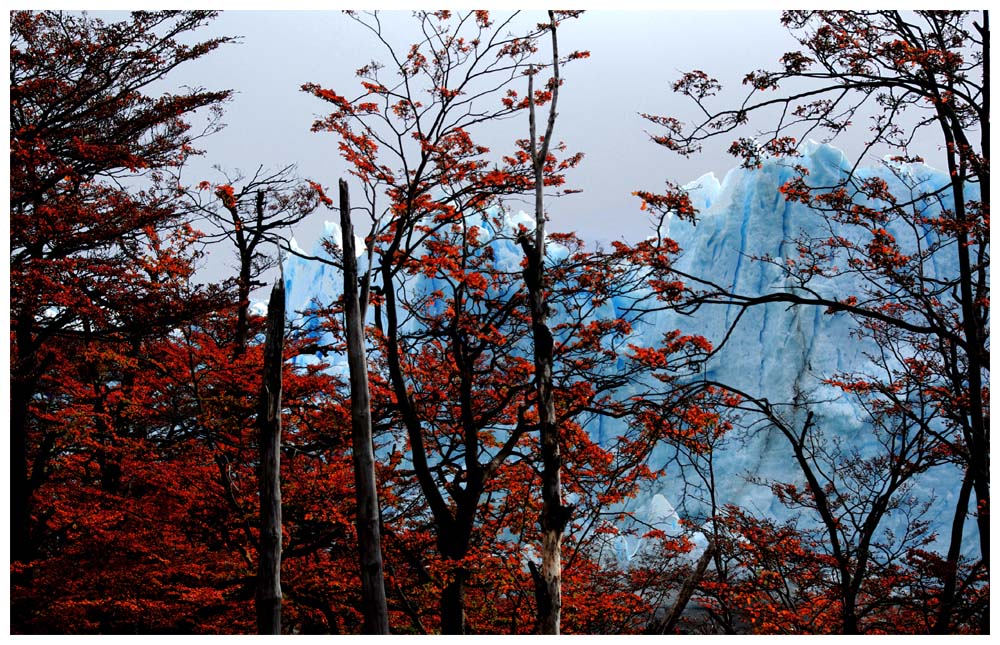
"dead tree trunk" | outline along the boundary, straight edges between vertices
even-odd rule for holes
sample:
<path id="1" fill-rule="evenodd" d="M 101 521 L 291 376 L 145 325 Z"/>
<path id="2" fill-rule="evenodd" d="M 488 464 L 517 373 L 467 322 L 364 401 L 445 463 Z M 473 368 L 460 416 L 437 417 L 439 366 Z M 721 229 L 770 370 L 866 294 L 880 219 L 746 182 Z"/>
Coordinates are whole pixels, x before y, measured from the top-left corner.
<path id="1" fill-rule="evenodd" d="M 541 142 L 537 139 L 533 83 L 533 75 L 529 75 L 529 121 L 531 150 L 535 187 L 535 228 L 533 241 L 526 234 L 518 238 L 527 259 L 524 276 L 529 296 L 532 326 L 542 469 L 542 508 L 540 522 L 542 533 L 542 564 L 540 573 L 532 566 L 535 581 L 539 628 L 542 634 L 557 635 L 560 631 L 561 609 L 561 542 L 563 532 L 573 508 L 563 505 L 561 494 L 561 459 L 559 435 L 553 397 L 554 340 L 547 323 L 548 311 L 544 265 L 545 257 L 545 216 L 543 199 L 544 169 L 555 121 L 559 84 L 559 63 L 556 32 L 557 25 L 554 13 L 549 11 L 554 79 L 546 129 Z"/>
<path id="2" fill-rule="evenodd" d="M 389 634 L 381 548 L 378 495 L 377 495 L 366 355 L 363 333 L 364 317 L 359 297 L 357 265 L 348 187 L 344 180 L 340 180 L 339 187 L 344 277 L 344 308 L 351 395 L 352 451 L 357 507 L 356 525 L 359 549 L 365 634 Z"/>
<path id="3" fill-rule="evenodd" d="M 280 474 L 282 355 L 283 350 L 285 297 L 282 277 L 272 288 L 268 307 L 266 339 L 264 353 L 263 375 L 257 410 L 257 422 L 259 433 L 259 469 L 260 529 L 256 602 L 258 633 L 277 636 L 281 631 L 281 603 L 282 597 L 280 581 L 282 528 Z"/>

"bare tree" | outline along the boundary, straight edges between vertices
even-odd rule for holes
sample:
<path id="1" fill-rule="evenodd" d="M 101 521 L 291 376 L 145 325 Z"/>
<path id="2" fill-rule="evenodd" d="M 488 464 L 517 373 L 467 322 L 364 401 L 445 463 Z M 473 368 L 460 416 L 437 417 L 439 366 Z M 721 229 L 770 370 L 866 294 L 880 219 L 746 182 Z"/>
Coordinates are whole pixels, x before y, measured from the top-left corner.
<path id="1" fill-rule="evenodd" d="M 258 633 L 276 635 L 281 633 L 281 606 L 282 596 L 280 579 L 282 544 L 282 513 L 280 467 L 281 425 L 281 399 L 285 312 L 285 294 L 282 276 L 273 286 L 269 300 L 262 383 L 258 401 L 257 422 L 259 434 L 259 474 L 260 532 L 256 600 Z"/>
<path id="2" fill-rule="evenodd" d="M 531 163 L 534 174 L 534 205 L 535 225 L 533 239 L 525 232 L 517 238 L 528 261 L 523 273 L 528 295 L 531 317 L 542 469 L 542 508 L 540 523 L 542 531 L 542 564 L 540 573 L 531 565 L 535 581 L 541 634 L 559 634 L 562 599 L 561 584 L 562 567 L 561 560 L 562 535 L 572 512 L 572 506 L 563 505 L 560 479 L 561 465 L 560 442 L 553 393 L 554 340 L 547 322 L 549 307 L 546 293 L 545 246 L 544 173 L 557 114 L 556 110 L 560 80 L 556 12 L 549 10 L 548 15 L 552 46 L 552 79 L 549 86 L 552 93 L 544 135 L 538 140 L 533 82 L 536 69 L 529 70 L 529 118 Z"/>
<path id="3" fill-rule="evenodd" d="M 347 351 L 350 379 L 351 401 L 352 455 L 354 471 L 357 507 L 356 521 L 364 619 L 364 632 L 370 634 L 389 634 L 389 629 L 382 560 L 380 525 L 380 512 L 376 482 L 375 464 L 372 440 L 372 420 L 367 365 L 367 354 L 364 343 L 364 321 L 367 302 L 370 271 L 366 272 L 362 292 L 358 292 L 358 271 L 347 181 L 339 180 L 339 198 L 342 238 L 344 281 L 344 314 L 347 337 Z"/>

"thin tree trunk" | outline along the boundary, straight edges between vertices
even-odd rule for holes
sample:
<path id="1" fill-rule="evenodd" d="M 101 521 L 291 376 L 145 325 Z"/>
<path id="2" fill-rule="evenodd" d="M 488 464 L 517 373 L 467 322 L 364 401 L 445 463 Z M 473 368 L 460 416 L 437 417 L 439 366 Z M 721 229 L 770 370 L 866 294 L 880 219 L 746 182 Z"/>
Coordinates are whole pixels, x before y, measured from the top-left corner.
<path id="1" fill-rule="evenodd" d="M 556 30 L 557 26 L 554 13 L 549 10 L 554 80 L 546 130 L 540 145 L 537 137 L 533 85 L 533 76 L 529 76 L 529 127 L 535 186 L 535 229 L 533 242 L 524 235 L 519 240 L 527 258 L 524 274 L 530 302 L 538 408 L 542 470 L 542 510 L 540 520 L 542 532 L 542 564 L 540 573 L 532 569 L 535 578 L 539 628 L 542 634 L 555 635 L 560 633 L 561 611 L 561 541 L 563 532 L 573 509 L 563 505 L 561 494 L 561 459 L 559 433 L 554 406 L 553 384 L 554 341 L 547 323 L 548 309 L 544 268 L 545 252 L 545 218 L 543 198 L 545 163 L 555 122 L 559 83 L 559 65 Z"/>
<path id="2" fill-rule="evenodd" d="M 953 519 L 946 564 L 945 581 L 941 596 L 937 618 L 931 633 L 936 634 L 948 634 L 955 603 L 955 594 L 957 578 L 958 563 L 961 553 L 961 546 L 966 516 L 973 485 L 973 476 L 971 471 L 967 471 L 963 481 Z"/>
<path id="3" fill-rule="evenodd" d="M 979 121 L 982 139 L 982 157 L 986 162 L 980 172 L 980 196 L 983 203 L 989 208 L 991 196 L 991 185 L 989 169 L 990 151 L 990 103 L 991 81 L 989 12 L 984 10 L 981 31 L 983 46 L 983 96 L 982 103 L 984 118 Z M 977 498 L 982 499 L 984 495 L 987 502 L 985 509 L 977 507 L 977 517 L 981 538 L 984 525 L 987 531 L 984 542 L 989 545 L 989 479 L 984 485 L 980 485 L 981 492 L 977 492 Z M 980 256 L 977 286 L 977 296 L 988 298 L 989 293 L 987 269 L 989 262 Z M 981 632 L 987 635 L 990 631 L 990 603 L 988 599 L 982 615 Z M 989 477 L 989 419 L 984 419 L 986 433 L 983 448 L 986 454 L 986 473 Z M 983 558 L 987 574 L 987 585 L 990 580 L 989 555 L 987 551 Z M 983 334 L 988 337 L 988 327 Z M 980 518 L 981 513 L 986 517 Z M 983 321 L 984 328 L 987 322 Z"/>
<path id="4" fill-rule="evenodd" d="M 263 376 L 258 404 L 257 419 L 259 434 L 260 470 L 259 475 L 260 531 L 256 601 L 258 633 L 276 635 L 281 633 L 281 604 L 282 596 L 280 582 L 282 526 L 280 476 L 281 408 L 281 387 L 285 297 L 282 277 L 272 288 L 268 307 L 267 334 L 264 352 Z"/>
<path id="5" fill-rule="evenodd" d="M 366 354 L 363 335 L 364 323 L 358 289 L 358 275 L 348 187 L 346 181 L 340 180 L 339 187 L 344 276 L 344 308 L 351 395 L 352 439 L 352 451 L 357 507 L 356 525 L 359 548 L 364 624 L 364 634 L 389 634 L 381 546 L 378 497 L 377 493 Z"/>
<path id="6" fill-rule="evenodd" d="M 678 622 L 698 585 L 703 578 L 716 552 L 715 542 L 711 541 L 707 546 L 696 564 L 695 569 L 682 586 L 677 598 L 674 604 L 662 623 L 662 628 L 658 630 L 660 634 L 672 634 Z"/>
<path id="7" fill-rule="evenodd" d="M 18 315 L 14 328 L 17 356 L 12 358 L 10 388 L 11 504 L 11 547 L 10 554 L 11 562 L 25 563 L 33 559 L 34 551 L 30 537 L 31 531 L 31 497 L 34 488 L 29 480 L 29 456 L 28 443 L 30 404 L 37 388 L 38 376 L 42 371 L 32 331 L 34 319 L 30 309 L 26 307 Z"/>
<path id="8" fill-rule="evenodd" d="M 253 252 L 249 245 L 245 228 L 235 203 L 223 205 L 231 216 L 235 241 L 240 262 L 239 274 L 237 281 L 237 317 L 233 347 L 233 357 L 237 358 L 245 354 L 249 331 L 249 298 L 251 287 L 252 256 Z M 263 194 L 258 194 L 258 205 L 262 207 Z"/>
<path id="9" fill-rule="evenodd" d="M 982 393 L 983 387 L 982 371 L 985 367 L 985 341 L 988 336 L 984 320 L 979 316 L 978 301 L 983 295 L 975 290 L 968 229 L 965 225 L 969 223 L 965 199 L 966 176 L 970 163 L 966 155 L 962 150 L 957 135 L 964 134 L 949 115 L 943 98 L 937 96 L 936 111 L 948 152 L 946 159 L 950 176 L 954 202 L 954 216 L 959 225 L 956 232 L 956 248 L 959 267 L 959 302 L 961 309 L 961 325 L 964 333 L 967 363 L 969 427 L 965 431 L 969 457 L 969 469 L 973 476 L 973 485 L 976 497 L 981 556 L 986 572 L 990 570 L 989 471 L 989 436 Z M 928 85 L 937 95 L 935 78 L 927 71 Z M 988 40 L 985 40 L 985 53 L 988 58 Z"/>
<path id="10" fill-rule="evenodd" d="M 235 359 L 245 354 L 249 331 L 249 299 L 251 287 L 250 268 L 251 259 L 247 257 L 241 257 L 241 267 L 237 285 L 237 318 L 233 348 L 233 355 Z"/>
<path id="11" fill-rule="evenodd" d="M 981 558 L 988 572 L 990 562 L 989 483 L 990 479 L 989 464 L 989 437 L 982 396 L 983 340 L 985 336 L 982 323 L 977 315 L 972 272 L 970 260 L 968 236 L 961 227 L 957 236 L 960 273 L 960 288 L 962 311 L 962 321 L 968 348 L 966 352 L 968 363 L 968 394 L 972 439 L 969 443 L 970 469 L 974 476 L 974 487 L 977 499 L 977 521 L 980 531 Z M 964 182 L 953 180 L 956 218 L 965 221 Z"/>

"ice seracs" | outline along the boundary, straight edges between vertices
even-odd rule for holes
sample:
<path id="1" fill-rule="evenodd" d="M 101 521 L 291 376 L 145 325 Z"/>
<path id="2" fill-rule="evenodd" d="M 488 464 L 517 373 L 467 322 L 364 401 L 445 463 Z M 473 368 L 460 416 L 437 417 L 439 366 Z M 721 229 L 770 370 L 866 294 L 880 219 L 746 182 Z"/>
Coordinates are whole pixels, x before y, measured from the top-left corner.
<path id="1" fill-rule="evenodd" d="M 768 160 L 757 170 L 733 169 L 720 181 L 710 172 L 685 185 L 698 211 L 697 223 L 670 220 L 668 233 L 683 249 L 676 266 L 687 274 L 704 278 L 742 295 L 752 296 L 795 289 L 789 277 L 774 264 L 753 259 L 766 256 L 780 260 L 798 255 L 792 240 L 801 234 L 814 237 L 828 234 L 824 218 L 801 203 L 787 201 L 777 188 L 794 176 L 793 163 L 807 167 L 812 184 L 835 185 L 851 170 L 842 152 L 831 146 L 808 141 L 801 149 L 802 156 L 789 160 Z M 722 350 L 708 363 L 699 378 L 727 383 L 774 403 L 817 402 L 810 407 L 826 433 L 846 441 L 861 452 L 877 449 L 865 428 L 865 413 L 855 402 L 822 381 L 836 372 L 864 370 L 872 343 L 852 335 L 855 323 L 847 314 L 826 314 L 823 308 L 772 303 L 746 309 Z M 749 477 L 797 482 L 803 480 L 783 436 L 762 423 L 724 445 L 715 457 L 718 504 L 734 504 L 779 520 L 790 515 L 766 486 L 749 483 Z M 671 464 L 671 447 L 662 445 L 653 455 L 654 468 L 668 463 L 667 474 L 626 505 L 640 520 L 672 535 L 682 531 L 680 517 L 698 522 L 711 511 L 694 497 L 685 497 L 683 479 Z M 642 346 L 655 346 L 671 330 L 702 335 L 718 345 L 738 319 L 736 307 L 707 306 L 690 316 L 663 311 L 648 323 L 635 326 L 630 342 Z M 306 311 L 312 302 L 328 304 L 342 293 L 342 275 L 335 267 L 292 257 L 285 269 L 290 311 Z M 881 176 L 893 190 L 905 191 L 908 183 L 934 188 L 946 185 L 947 176 L 922 164 L 887 165 L 857 170 L 858 177 Z M 483 224 L 482 232 L 495 235 L 495 260 L 504 270 L 517 270 L 523 256 L 514 239 L 520 226 L 533 231 L 534 218 L 522 212 L 505 212 L 502 232 Z M 955 490 L 955 472 L 934 469 L 916 478 L 913 493 L 931 501 L 932 528 L 946 535 L 949 495 L 935 496 L 934 489 Z M 854 276 L 846 275 L 813 284 L 823 296 L 835 298 L 858 291 Z M 586 428 L 597 441 L 607 444 L 625 429 L 623 421 L 598 417 Z M 635 539 L 621 538 L 614 548 L 620 558 L 630 560 L 642 547 Z M 551 260 L 565 257 L 569 250 L 550 242 L 546 252 Z M 787 412 L 791 424 L 801 424 L 807 411 L 803 408 Z M 605 308 L 597 315 L 613 315 L 628 305 L 624 301 Z M 338 372 L 345 369 L 343 357 L 325 356 Z M 339 241 L 340 227 L 331 221 L 325 233 Z M 939 275 L 955 274 L 955 266 L 936 266 Z M 696 558 L 706 538 L 695 534 Z M 325 255 L 318 243 L 312 254 Z"/>

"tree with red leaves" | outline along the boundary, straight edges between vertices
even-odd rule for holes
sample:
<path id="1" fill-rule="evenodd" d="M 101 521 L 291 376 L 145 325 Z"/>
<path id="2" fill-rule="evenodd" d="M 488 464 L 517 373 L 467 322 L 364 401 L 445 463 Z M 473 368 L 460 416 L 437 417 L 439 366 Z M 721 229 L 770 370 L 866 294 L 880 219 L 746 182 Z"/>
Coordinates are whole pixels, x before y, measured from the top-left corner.
<path id="1" fill-rule="evenodd" d="M 523 417 L 498 454 L 480 463 L 485 448 L 479 433 L 511 413 L 505 408 L 520 397 L 514 388 L 477 418 L 472 405 L 474 393 L 490 391 L 478 382 L 476 362 L 485 361 L 503 326 L 519 323 L 511 303 L 496 306 L 496 314 L 484 320 L 463 322 L 473 307 L 462 303 L 485 298 L 501 285 L 482 271 L 489 260 L 468 221 L 494 204 L 500 195 L 524 191 L 529 181 L 525 170 L 491 168 L 485 157 L 489 150 L 472 142 L 470 130 L 523 109 L 510 84 L 526 68 L 541 29 L 519 37 L 502 35 L 513 18 L 495 23 L 486 11 L 455 15 L 447 11 L 416 14 L 426 39 L 412 46 L 405 57 L 398 56 L 383 36 L 379 14 L 350 14 L 386 47 L 394 67 L 373 63 L 358 70 L 365 93 L 354 101 L 313 84 L 302 88 L 335 106 L 336 111 L 313 127 L 338 133 L 343 156 L 353 165 L 351 173 L 362 180 L 372 225 L 366 240 L 370 272 L 378 276 L 381 298 L 374 311 L 385 342 L 384 357 L 390 388 L 411 446 L 414 470 L 437 527 L 440 555 L 458 563 L 466 557 L 485 483 L 518 444 L 528 425 Z M 436 423 L 410 390 L 407 381 L 420 382 L 434 373 L 427 361 L 435 358 L 454 359 L 461 390 L 449 399 L 462 401 L 461 430 L 464 461 L 455 472 L 429 461 L 424 433 Z M 397 301 L 405 274 L 422 273 L 458 282 L 451 313 L 452 349 L 441 356 L 437 340 L 423 350 L 405 340 L 400 316 L 411 316 L 419 303 Z M 461 567 L 442 591 L 441 610 L 442 630 L 451 634 L 465 631 L 464 574 Z M 384 193 L 389 205 L 379 210 L 375 201 Z M 441 489 L 455 499 L 456 509 L 450 509 Z M 401 165 L 395 170 L 385 163 L 390 160 Z M 423 354 L 425 363 L 409 364 Z M 563 162 L 563 169 L 576 162 L 572 159 Z M 446 322 L 428 322 L 431 329 Z"/>
<path id="2" fill-rule="evenodd" d="M 728 148 L 748 169 L 759 168 L 766 156 L 786 160 L 796 173 L 780 189 L 787 200 L 808 205 L 827 222 L 828 235 L 787 240 L 799 253 L 798 258 L 758 258 L 780 268 L 790 289 L 757 295 L 733 293 L 704 276 L 673 275 L 700 288 L 685 295 L 688 307 L 721 303 L 745 309 L 770 302 L 824 307 L 828 314 L 846 313 L 856 321 L 858 334 L 872 339 L 881 350 L 871 369 L 849 374 L 828 374 L 828 383 L 859 399 L 868 410 L 871 430 L 885 448 L 885 465 L 854 463 L 856 481 L 836 493 L 811 480 L 807 491 L 782 490 L 786 501 L 807 506 L 823 516 L 829 538 L 826 545 L 840 570 L 840 623 L 835 629 L 850 633 L 867 629 L 853 605 L 860 591 L 878 577 L 864 569 L 879 518 L 900 499 L 898 491 L 912 475 L 938 461 L 955 461 L 963 469 L 941 587 L 937 590 L 938 615 L 929 629 L 940 634 L 959 628 L 952 613 L 961 603 L 958 590 L 978 599 L 989 570 L 988 289 L 989 247 L 989 13 L 977 17 L 968 11 L 787 11 L 781 20 L 796 36 L 803 49 L 785 54 L 777 71 L 753 71 L 743 80 L 751 91 L 737 108 L 716 109 L 710 104 L 722 87 L 702 70 L 685 74 L 673 87 L 701 107 L 705 118 L 689 126 L 672 117 L 645 115 L 666 131 L 653 141 L 688 156 L 710 139 L 731 133 L 775 106 L 781 110 L 777 122 L 757 139 L 739 138 Z M 857 162 L 833 185 L 818 185 L 795 159 L 804 136 L 825 132 L 831 140 L 864 115 L 872 115 L 870 134 L 859 159 L 870 151 L 893 154 L 885 163 L 902 190 L 859 172 Z M 949 175 L 941 186 L 911 182 L 905 164 L 922 160 L 917 143 L 928 134 L 938 137 Z M 815 426 L 785 432 L 807 480 L 824 457 L 805 446 L 817 436 Z M 673 188 L 665 194 L 639 193 L 655 213 L 695 216 L 684 192 Z M 961 563 L 961 542 L 972 491 L 980 545 L 979 570 Z M 838 544 L 847 528 L 829 503 L 838 496 L 866 509 L 851 547 Z M 860 290 L 834 299 L 821 295 L 825 282 L 847 274 Z M 771 404 L 744 393 L 778 427 Z M 988 631 L 988 606 L 979 606 L 983 630 Z M 880 498 L 854 499 L 866 490 L 879 490 Z M 944 276 L 934 267 L 955 267 Z"/>
<path id="3" fill-rule="evenodd" d="M 109 24 L 89 17 L 52 12 L 19 11 L 11 15 L 11 310 L 12 326 L 11 419 L 12 561 L 28 566 L 49 529 L 31 501 L 58 456 L 55 446 L 59 439 L 43 420 L 47 386 L 60 368 L 59 356 L 70 342 L 96 347 L 107 341 L 138 343 L 147 332 L 166 329 L 171 323 L 207 306 L 203 293 L 185 292 L 184 279 L 192 270 L 183 256 L 195 233 L 183 226 L 173 189 L 156 185 L 163 169 L 182 163 L 197 138 L 187 121 L 200 109 L 217 110 L 229 92 L 194 91 L 152 97 L 144 91 L 178 66 L 197 59 L 230 40 L 216 37 L 192 45 L 185 42 L 187 35 L 214 17 L 212 12 L 137 12 L 128 20 Z M 121 181 L 152 180 L 144 190 L 123 190 Z"/>
<path id="4" fill-rule="evenodd" d="M 226 280 L 221 289 L 196 286 L 191 278 L 205 238 L 185 222 L 189 214 L 176 176 L 200 135 L 188 125 L 202 107 L 211 111 L 210 132 L 228 93 L 196 90 L 157 97 L 146 90 L 180 64 L 198 59 L 231 39 L 217 38 L 192 43 L 191 33 L 215 16 L 212 12 L 136 12 L 131 19 L 111 24 L 84 15 L 20 12 L 12 15 L 11 79 L 12 465 L 12 630 L 20 632 L 248 632 L 259 530 L 250 511 L 257 503 L 254 473 L 253 409 L 260 380 L 259 318 L 243 316 L 245 338 L 234 344 L 232 330 L 241 328 Z M 341 403 L 316 404 L 318 392 L 335 390 L 326 374 L 285 374 L 288 443 L 297 453 L 284 467 L 296 473 L 324 473 L 323 483 L 314 487 L 292 486 L 285 500 L 291 540 L 286 553 L 291 620 L 300 624 L 312 598 L 298 562 L 326 547 L 339 524 L 316 510 L 316 497 L 344 497 L 334 468 L 343 453 L 327 443 L 319 455 L 310 429 L 342 414 Z M 297 341 L 285 352 L 289 357 L 304 346 Z M 279 211 L 292 202 L 278 198 Z"/>
<path id="5" fill-rule="evenodd" d="M 496 164 L 472 138 L 474 131 L 502 118 L 555 99 L 556 81 L 522 99 L 512 85 L 524 72 L 552 67 L 530 59 L 549 26 L 540 25 L 524 37 L 501 36 L 511 19 L 496 24 L 488 13 L 417 13 L 425 39 L 399 56 L 385 39 L 378 14 L 354 15 L 390 52 L 391 67 L 373 63 L 358 70 L 364 93 L 354 100 L 312 84 L 303 88 L 337 108 L 313 127 L 338 134 L 342 152 L 364 187 L 371 226 L 365 240 L 366 271 L 373 281 L 370 368 L 376 425 L 404 431 L 405 444 L 395 439 L 391 460 L 403 463 L 426 506 L 410 518 L 432 526 L 434 552 L 410 554 L 413 567 L 439 594 L 439 626 L 444 633 L 497 629 L 469 610 L 480 602 L 473 591 L 493 564 L 508 573 L 512 593 L 527 581 L 521 564 L 531 561 L 530 538 L 541 539 L 527 512 L 540 510 L 530 492 L 540 484 L 531 470 L 538 454 L 533 432 L 539 428 L 530 314 L 521 266 L 508 266 L 496 254 L 514 249 L 525 230 L 510 226 L 501 198 L 563 186 L 563 172 L 580 161 L 579 154 L 558 161 L 562 146 L 550 145 L 540 156 L 530 140 L 517 141 L 517 151 Z M 651 476 L 642 459 L 657 438 L 623 438 L 611 449 L 593 444 L 580 423 L 590 415 L 628 416 L 629 404 L 614 405 L 614 393 L 651 368 L 649 362 L 628 357 L 630 324 L 655 309 L 640 302 L 649 267 L 628 262 L 636 254 L 624 246 L 615 253 L 584 252 L 580 241 L 569 235 L 544 235 L 541 242 L 559 244 L 569 252 L 565 260 L 548 267 L 548 307 L 561 312 L 564 321 L 553 327 L 552 406 L 581 512 L 576 530 L 589 531 L 603 509 L 634 494 L 640 481 Z M 630 300 L 630 319 L 595 315 L 615 298 Z M 532 631 L 542 626 L 523 617 L 521 600 L 510 606 L 510 623 Z M 385 517 L 387 551 L 394 551 L 398 517 Z M 583 54 L 554 58 L 560 65 Z M 331 318 L 329 328 L 339 334 L 339 324 Z M 328 246 L 335 260 L 341 249 Z M 586 549 L 577 544 L 582 563 Z M 514 535 L 510 543 L 497 536 Z"/>

